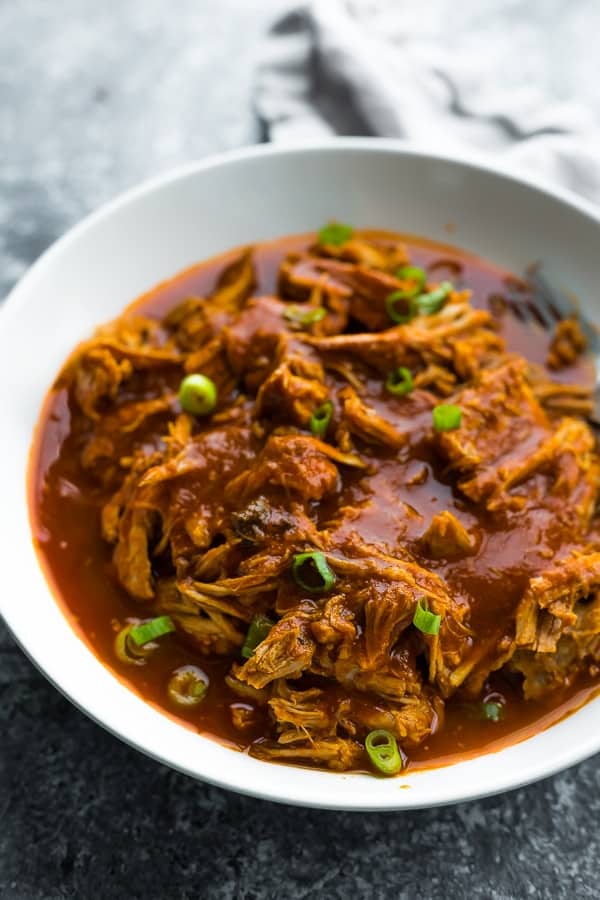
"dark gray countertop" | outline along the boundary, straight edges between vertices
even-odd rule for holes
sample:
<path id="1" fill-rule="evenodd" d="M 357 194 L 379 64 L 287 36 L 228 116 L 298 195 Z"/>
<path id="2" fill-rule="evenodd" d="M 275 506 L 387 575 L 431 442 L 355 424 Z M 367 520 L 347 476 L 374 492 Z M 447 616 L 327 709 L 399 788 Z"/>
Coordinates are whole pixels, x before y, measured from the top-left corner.
<path id="1" fill-rule="evenodd" d="M 600 768 L 596 758 L 545 782 L 500 797 L 450 808 L 406 814 L 350 814 L 288 808 L 239 797 L 185 778 L 141 756 L 86 719 L 45 682 L 0 626 L 0 897 L 4 900 L 139 898 L 387 898 L 418 900 L 596 898 L 600 855 Z M 251 79 L 262 31 L 286 0 L 123 0 L 118 4 L 76 0 L 0 0 L 0 297 L 40 253 L 82 215 L 125 188 L 178 162 L 258 139 L 250 104 Z"/>

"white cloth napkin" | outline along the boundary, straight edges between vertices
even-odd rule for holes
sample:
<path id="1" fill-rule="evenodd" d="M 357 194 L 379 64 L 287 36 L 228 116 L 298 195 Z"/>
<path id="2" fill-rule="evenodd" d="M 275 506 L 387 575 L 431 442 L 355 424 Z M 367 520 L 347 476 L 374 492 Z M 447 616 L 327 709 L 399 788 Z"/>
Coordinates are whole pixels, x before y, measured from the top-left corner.
<path id="1" fill-rule="evenodd" d="M 600 203 L 600 114 L 599 63 L 593 40 L 600 34 L 600 4 L 593 0 L 571 0 L 567 3 L 550 0 L 460 0 L 324 0 L 306 3 L 290 11 L 276 23 L 268 39 L 256 90 L 256 105 L 270 140 L 292 142 L 342 134 L 366 134 L 415 140 L 435 148 L 466 149 L 495 154 L 506 167 L 524 169 L 574 190 Z"/>

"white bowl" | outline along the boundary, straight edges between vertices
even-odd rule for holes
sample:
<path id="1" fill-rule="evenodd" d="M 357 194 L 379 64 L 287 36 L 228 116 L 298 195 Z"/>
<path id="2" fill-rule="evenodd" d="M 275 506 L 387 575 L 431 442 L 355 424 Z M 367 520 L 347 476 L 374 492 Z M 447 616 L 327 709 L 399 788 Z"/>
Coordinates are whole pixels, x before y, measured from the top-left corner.
<path id="1" fill-rule="evenodd" d="M 162 762 L 191 775 L 237 791 L 284 802 L 339 809 L 396 809 L 437 805 L 495 793 L 549 775 L 600 750 L 600 698 L 546 731 L 511 747 L 451 766 L 384 780 L 357 774 L 336 774 L 260 762 L 187 730 L 146 704 L 111 675 L 72 630 L 50 592 L 32 545 L 26 495 L 26 472 L 32 434 L 45 393 L 70 350 L 98 324 L 119 313 L 130 300 L 190 264 L 240 244 L 313 229 L 329 218 L 423 235 L 467 248 L 518 274 L 531 260 L 544 259 L 550 278 L 569 285 L 583 301 L 589 315 L 598 320 L 600 221 L 597 211 L 571 194 L 501 173 L 489 165 L 416 149 L 398 142 L 363 139 L 344 139 L 300 148 L 255 147 L 186 166 L 131 191 L 84 221 L 45 253 L 13 291 L 0 317 L 0 407 L 3 418 L 3 455 L 0 470 L 0 554 L 2 577 L 0 610 L 16 639 L 44 674 L 81 709 L 112 732 Z"/>

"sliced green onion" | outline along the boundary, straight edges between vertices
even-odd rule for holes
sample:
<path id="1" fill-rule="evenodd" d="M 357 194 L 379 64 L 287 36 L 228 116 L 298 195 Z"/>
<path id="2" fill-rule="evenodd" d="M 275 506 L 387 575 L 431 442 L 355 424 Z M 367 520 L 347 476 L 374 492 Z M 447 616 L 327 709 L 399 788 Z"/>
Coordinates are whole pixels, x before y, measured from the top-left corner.
<path id="1" fill-rule="evenodd" d="M 177 705 L 187 707 L 195 706 L 202 702 L 208 689 L 209 680 L 206 674 L 199 668 L 193 665 L 184 665 L 174 671 L 167 685 L 167 692 L 170 699 Z"/>
<path id="2" fill-rule="evenodd" d="M 395 324 L 403 324 L 412 320 L 417 313 L 417 309 L 414 296 L 409 292 L 402 290 L 397 290 L 386 297 L 385 302 L 386 310 L 389 317 Z"/>
<path id="3" fill-rule="evenodd" d="M 462 419 L 462 412 L 459 406 L 448 404 L 442 404 L 434 407 L 432 411 L 433 419 L 433 425 L 436 431 L 441 432 L 459 429 Z"/>
<path id="4" fill-rule="evenodd" d="M 353 230 L 352 226 L 346 224 L 335 222 L 331 222 L 321 228 L 318 234 L 318 242 L 323 245 L 331 245 L 338 246 L 343 244 L 351 238 L 353 234 Z"/>
<path id="5" fill-rule="evenodd" d="M 441 621 L 441 615 L 433 614 L 422 602 L 419 598 L 413 618 L 413 623 L 417 629 L 426 634 L 437 635 L 439 632 Z"/>
<path id="6" fill-rule="evenodd" d="M 384 729 L 378 729 L 368 733 L 365 742 L 365 747 L 373 765 L 381 772 L 386 775 L 393 775 L 398 773 L 402 768 L 402 758 L 399 751 L 397 741 L 393 734 Z"/>
<path id="7" fill-rule="evenodd" d="M 310 429 L 313 435 L 320 438 L 324 437 L 326 433 L 332 417 L 333 407 L 331 401 L 327 401 L 315 410 L 310 419 L 309 424 Z"/>
<path id="8" fill-rule="evenodd" d="M 320 306 L 305 308 L 294 304 L 287 307 L 284 312 L 284 317 L 288 320 L 304 326 L 316 323 L 322 320 L 325 316 L 327 311 L 324 307 Z"/>
<path id="9" fill-rule="evenodd" d="M 294 579 L 300 587 L 312 593 L 323 593 L 331 590 L 336 581 L 336 575 L 329 566 L 323 553 L 316 551 L 312 551 L 294 555 L 292 573 Z"/>
<path id="10" fill-rule="evenodd" d="M 397 270 L 396 277 L 402 280 L 414 282 L 414 288 L 410 289 L 410 293 L 407 293 L 407 296 L 415 296 L 421 293 L 425 285 L 427 276 L 425 271 L 422 268 L 408 265 Z"/>
<path id="11" fill-rule="evenodd" d="M 426 315 L 430 315 L 439 311 L 443 306 L 445 301 L 454 288 L 452 284 L 446 281 L 440 284 L 438 288 L 428 293 L 422 294 L 417 298 L 417 306 L 419 312 Z"/>
<path id="12" fill-rule="evenodd" d="M 217 389 L 215 383 L 205 375 L 198 373 L 187 375 L 182 381 L 179 390 L 179 400 L 183 409 L 188 413 L 199 416 L 207 415 L 215 408 L 217 401 Z"/>
<path id="13" fill-rule="evenodd" d="M 155 646 L 147 647 L 137 647 L 131 639 L 131 631 L 135 626 L 130 623 L 121 629 L 115 637 L 114 646 L 114 650 L 115 654 L 120 661 L 128 665 L 135 665 L 140 666 L 145 665 L 147 658 L 151 656 L 155 649 Z"/>
<path id="14" fill-rule="evenodd" d="M 139 647 L 167 634 L 175 631 L 175 626 L 170 616 L 160 616 L 149 621 L 133 627 L 130 632 L 130 636 L 135 645 Z"/>
<path id="15" fill-rule="evenodd" d="M 243 645 L 241 651 L 242 658 L 248 659 L 253 655 L 257 647 L 267 636 L 275 623 L 267 617 L 261 614 L 255 614 L 252 619 Z"/>
<path id="16" fill-rule="evenodd" d="M 409 369 L 405 367 L 400 367 L 391 373 L 386 380 L 385 387 L 388 392 L 395 395 L 404 395 L 410 393 L 413 389 L 413 380 L 412 375 Z"/>
<path id="17" fill-rule="evenodd" d="M 416 316 L 418 312 L 417 299 L 425 284 L 426 274 L 422 269 L 412 266 L 405 266 L 397 271 L 396 276 L 402 280 L 414 282 L 411 287 L 399 289 L 390 294 L 385 300 L 386 310 L 391 320 L 398 324 L 406 323 Z"/>
<path id="18" fill-rule="evenodd" d="M 504 712 L 502 704 L 492 701 L 482 703 L 482 717 L 488 721 L 497 722 L 501 720 Z"/>

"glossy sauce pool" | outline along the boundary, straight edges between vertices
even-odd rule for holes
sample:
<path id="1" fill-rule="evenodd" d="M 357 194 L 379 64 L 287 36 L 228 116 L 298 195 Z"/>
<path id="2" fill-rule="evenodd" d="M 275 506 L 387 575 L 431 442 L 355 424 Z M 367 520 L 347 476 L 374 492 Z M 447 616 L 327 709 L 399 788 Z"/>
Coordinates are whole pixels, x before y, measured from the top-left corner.
<path id="1" fill-rule="evenodd" d="M 233 660 L 202 658 L 179 637 L 163 640 L 150 666 L 129 666 L 116 659 L 113 648 L 115 634 L 128 618 L 145 614 L 116 582 L 111 561 L 112 548 L 102 540 L 100 532 L 100 509 L 105 499 L 77 464 L 78 452 L 73 452 L 67 396 L 64 390 L 52 390 L 46 399 L 31 454 L 29 490 L 30 511 L 34 541 L 49 582 L 75 630 L 107 667 L 145 700 L 188 727 L 240 749 L 264 733 L 265 719 L 258 717 L 252 730 L 244 732 L 243 742 L 232 723 L 230 705 L 242 705 L 239 697 L 229 690 L 223 679 Z M 582 678 L 566 692 L 543 702 L 523 701 L 516 688 L 498 675 L 487 684 L 487 694 L 500 694 L 505 702 L 503 719 L 498 722 L 482 721 L 474 712 L 474 705 L 457 698 L 447 702 L 444 728 L 411 753 L 409 767 L 413 769 L 443 765 L 521 740 L 561 719 L 586 701 L 598 688 L 597 681 Z M 435 267 L 435 279 L 449 278 L 473 291 L 474 306 L 496 309 L 498 296 L 526 296 L 519 281 L 493 266 L 454 248 L 437 245 L 415 238 L 402 236 L 414 264 L 427 268 Z M 135 301 L 135 309 L 158 319 L 189 295 L 203 296 L 212 290 L 225 265 L 237 256 L 236 250 L 182 272 Z M 204 703 L 190 710 L 173 709 L 165 688 L 172 670 L 186 664 L 199 665 L 210 678 L 210 690 Z M 509 350 L 519 352 L 535 363 L 544 364 L 551 336 L 537 326 L 525 326 L 517 317 L 505 312 L 497 319 Z M 257 294 L 275 293 L 278 267 L 287 253 L 304 248 L 312 240 L 306 235 L 260 244 L 254 249 L 258 281 Z M 592 376 L 590 364 L 584 360 L 576 366 L 553 374 L 554 379 L 585 384 Z"/>

